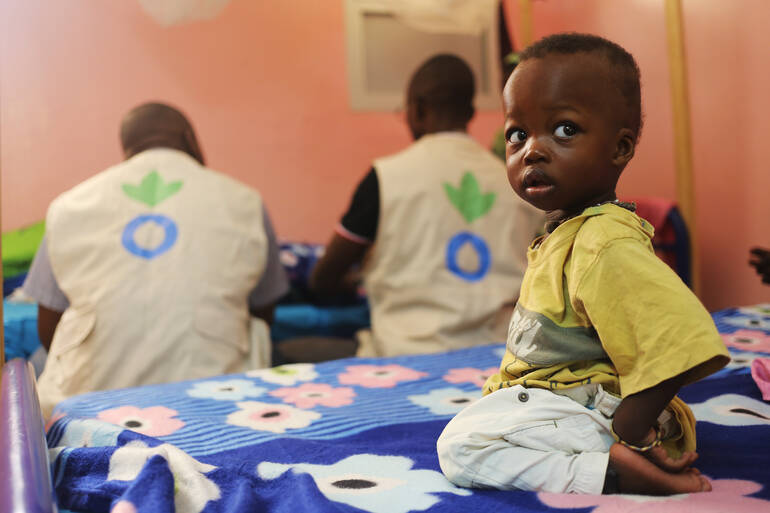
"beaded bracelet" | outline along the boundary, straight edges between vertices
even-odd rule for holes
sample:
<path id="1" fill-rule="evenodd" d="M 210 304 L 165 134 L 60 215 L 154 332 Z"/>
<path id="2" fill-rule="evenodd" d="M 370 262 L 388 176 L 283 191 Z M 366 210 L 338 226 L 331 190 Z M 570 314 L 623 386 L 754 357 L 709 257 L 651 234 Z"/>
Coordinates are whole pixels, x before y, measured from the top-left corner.
<path id="1" fill-rule="evenodd" d="M 627 442 L 620 438 L 614 430 L 614 426 L 611 426 L 611 433 L 617 442 L 626 447 L 634 451 L 642 453 L 647 452 L 658 446 L 662 443 L 661 437 L 660 430 L 657 425 L 652 427 L 655 433 L 655 439 L 650 443 L 644 446 L 638 446 Z"/>

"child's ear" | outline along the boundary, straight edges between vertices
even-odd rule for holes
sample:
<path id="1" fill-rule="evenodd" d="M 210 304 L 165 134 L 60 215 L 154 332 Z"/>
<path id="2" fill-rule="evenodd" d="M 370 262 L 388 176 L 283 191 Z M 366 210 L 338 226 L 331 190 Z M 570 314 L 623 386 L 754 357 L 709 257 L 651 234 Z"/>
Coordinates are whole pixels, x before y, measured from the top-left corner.
<path id="1" fill-rule="evenodd" d="M 623 128 L 618 131 L 617 140 L 613 157 L 613 164 L 622 169 L 633 157 L 635 152 L 636 138 L 634 132 L 627 128 Z"/>

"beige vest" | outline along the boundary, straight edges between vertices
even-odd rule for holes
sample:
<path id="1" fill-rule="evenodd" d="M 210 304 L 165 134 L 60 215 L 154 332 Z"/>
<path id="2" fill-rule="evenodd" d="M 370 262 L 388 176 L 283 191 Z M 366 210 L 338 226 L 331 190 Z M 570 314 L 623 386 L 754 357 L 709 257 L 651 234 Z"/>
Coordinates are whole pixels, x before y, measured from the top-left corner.
<path id="1" fill-rule="evenodd" d="M 71 303 L 57 326 L 47 363 L 37 385 L 46 417 L 55 403 L 69 396 L 89 391 L 182 380 L 243 371 L 248 366 L 250 345 L 247 297 L 263 273 L 267 256 L 267 242 L 263 226 L 261 198 L 257 192 L 223 175 L 204 168 L 185 153 L 169 149 L 153 149 L 144 152 L 89 179 L 54 200 L 47 214 L 47 236 L 50 261 L 56 280 Z"/>
<path id="2" fill-rule="evenodd" d="M 518 198 L 508 183 L 504 164 L 467 135 L 455 131 L 424 136 L 404 151 L 375 162 L 380 192 L 380 213 L 375 243 L 364 266 L 365 286 L 372 310 L 372 337 L 362 337 L 359 356 L 380 356 L 437 352 L 504 340 L 507 319 L 503 313 L 502 333 L 495 331 L 497 314 L 505 304 L 516 300 L 526 264 L 526 250 L 533 237 L 543 227 L 543 214 Z"/>

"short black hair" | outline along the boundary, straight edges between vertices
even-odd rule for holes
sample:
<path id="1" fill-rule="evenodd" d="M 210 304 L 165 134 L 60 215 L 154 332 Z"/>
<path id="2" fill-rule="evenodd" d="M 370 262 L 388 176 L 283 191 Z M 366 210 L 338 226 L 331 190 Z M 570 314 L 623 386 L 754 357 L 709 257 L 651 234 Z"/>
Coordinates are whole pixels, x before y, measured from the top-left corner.
<path id="1" fill-rule="evenodd" d="M 520 55 L 520 62 L 534 58 L 543 58 L 551 54 L 564 54 L 589 53 L 598 54 L 606 58 L 610 66 L 610 71 L 615 85 L 625 101 L 629 126 L 635 132 L 637 141 L 641 133 L 642 125 L 641 88 L 639 67 L 631 54 L 619 45 L 602 37 L 590 34 L 574 33 L 559 33 L 542 38 L 525 49 Z"/>
<path id="2" fill-rule="evenodd" d="M 423 63 L 413 74 L 409 83 L 409 94 L 433 108 L 443 112 L 457 120 L 466 121 L 473 116 L 473 100 L 475 93 L 475 81 L 473 73 L 468 64 L 458 56 L 450 54 L 440 54 L 432 57 Z"/>
<path id="3" fill-rule="evenodd" d="M 192 125 L 185 115 L 177 108 L 165 103 L 157 102 L 148 102 L 137 106 L 130 110 L 122 119 L 120 129 L 121 142 L 124 148 L 149 139 L 154 139 L 161 135 L 182 138 L 182 134 L 187 130 L 194 132 Z"/>

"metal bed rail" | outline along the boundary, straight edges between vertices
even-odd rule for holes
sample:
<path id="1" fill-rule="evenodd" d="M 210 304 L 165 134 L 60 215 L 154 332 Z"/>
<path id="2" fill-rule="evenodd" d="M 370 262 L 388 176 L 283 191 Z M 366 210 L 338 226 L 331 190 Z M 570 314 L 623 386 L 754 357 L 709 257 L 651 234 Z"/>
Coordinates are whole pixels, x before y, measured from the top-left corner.
<path id="1" fill-rule="evenodd" d="M 2 369 L 2 381 L 0 387 L 0 513 L 52 513 L 57 511 L 53 491 L 43 419 L 36 390 L 34 372 L 30 364 L 21 358 L 16 358 L 6 363 Z"/>

